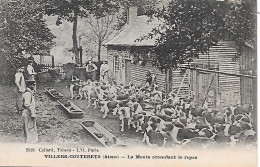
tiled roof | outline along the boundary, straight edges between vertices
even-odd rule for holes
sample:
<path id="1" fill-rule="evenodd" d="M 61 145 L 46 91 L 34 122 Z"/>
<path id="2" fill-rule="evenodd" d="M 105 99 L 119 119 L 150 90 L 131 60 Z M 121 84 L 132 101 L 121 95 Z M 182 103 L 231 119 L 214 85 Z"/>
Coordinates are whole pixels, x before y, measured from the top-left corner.
<path id="1" fill-rule="evenodd" d="M 121 31 L 121 32 L 112 39 L 105 44 L 108 46 L 112 46 L 110 45 L 117 46 L 154 46 L 155 44 L 156 37 L 154 37 L 151 39 L 147 39 L 140 41 L 135 40 L 141 37 L 141 36 L 145 36 L 152 31 L 152 29 L 159 25 L 161 21 L 153 19 L 151 22 L 148 22 L 149 18 L 146 16 L 138 16 L 135 20 L 135 24 L 127 24 Z"/>

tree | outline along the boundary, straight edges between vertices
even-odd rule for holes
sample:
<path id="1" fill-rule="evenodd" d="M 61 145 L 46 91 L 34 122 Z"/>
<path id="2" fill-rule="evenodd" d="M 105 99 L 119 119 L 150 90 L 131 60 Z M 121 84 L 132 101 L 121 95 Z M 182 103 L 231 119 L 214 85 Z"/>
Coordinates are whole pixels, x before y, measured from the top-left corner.
<path id="1" fill-rule="evenodd" d="M 113 28 L 115 23 L 115 16 L 113 15 L 108 15 L 101 17 L 96 17 L 92 15 L 93 16 L 88 16 L 90 17 L 86 19 L 86 27 L 90 27 L 90 31 L 86 32 L 81 35 L 87 38 L 91 41 L 98 45 L 98 55 L 97 53 L 98 61 L 102 60 L 101 59 L 101 48 L 104 42 L 109 39 L 114 32 L 115 32 Z"/>
<path id="2" fill-rule="evenodd" d="M 0 50 L 1 54 L 7 58 L 14 66 L 18 63 L 23 60 L 22 57 L 18 57 L 18 53 L 21 53 L 22 50 L 25 50 L 31 54 L 47 55 L 52 44 L 52 40 L 54 37 L 50 31 L 42 18 L 42 5 L 41 0 L 37 1 L 24 0 L 16 1 L 12 1 L 4 0 L 0 2 L 0 35 L 1 33 Z"/>
<path id="3" fill-rule="evenodd" d="M 156 46 L 152 49 L 155 53 L 154 64 L 163 71 L 177 66 L 182 63 L 189 62 L 200 53 L 206 53 L 211 46 L 216 44 L 221 39 L 223 39 L 227 36 L 232 38 L 230 39 L 243 44 L 249 40 L 254 40 L 254 35 L 249 35 L 249 33 L 255 32 L 256 14 L 252 4 L 251 4 L 245 0 L 240 3 L 232 1 L 219 2 L 215 0 L 172 0 L 167 7 L 160 9 L 154 10 L 151 16 L 159 19 L 163 24 L 153 29 L 153 31 L 147 35 L 139 38 L 138 40 L 144 40 L 148 38 L 156 38 Z"/>
<path id="4" fill-rule="evenodd" d="M 163 71 L 176 66 L 185 62 L 186 61 L 191 61 L 193 57 L 198 55 L 199 52 L 206 52 L 210 46 L 216 43 L 217 38 L 219 34 L 218 23 L 219 18 L 216 14 L 215 5 L 216 1 L 202 0 L 176 0 L 170 2 L 168 7 L 164 7 L 154 12 L 153 16 L 161 20 L 164 24 L 161 25 L 153 29 L 153 31 L 146 37 L 150 37 L 159 36 L 156 40 L 156 45 L 154 49 L 155 55 L 155 65 Z"/>
<path id="5" fill-rule="evenodd" d="M 225 23 L 224 28 L 226 31 L 226 33 L 230 39 L 236 42 L 237 48 L 241 54 L 242 50 L 241 50 L 245 44 L 245 43 L 254 46 L 252 47 L 256 47 L 257 35 L 256 36 L 257 20 L 257 8 L 256 10 L 257 5 L 256 0 L 242 0 L 235 3 L 233 2 L 227 3 L 226 6 L 228 6 L 229 10 L 225 10 L 225 15 L 224 19 Z M 223 4 L 222 7 L 223 9 Z"/>
<path id="6" fill-rule="evenodd" d="M 61 19 L 64 19 L 73 23 L 73 33 L 72 37 L 73 43 L 73 51 L 75 54 L 76 63 L 79 63 L 79 54 L 77 37 L 77 33 L 78 17 L 86 17 L 86 18 L 92 15 L 99 17 L 102 17 L 113 12 L 118 9 L 118 5 L 116 1 L 112 0 L 46 0 L 48 1 L 45 7 L 46 14 L 51 15 L 56 15 L 58 16 L 57 21 L 57 25 L 62 24 Z"/>

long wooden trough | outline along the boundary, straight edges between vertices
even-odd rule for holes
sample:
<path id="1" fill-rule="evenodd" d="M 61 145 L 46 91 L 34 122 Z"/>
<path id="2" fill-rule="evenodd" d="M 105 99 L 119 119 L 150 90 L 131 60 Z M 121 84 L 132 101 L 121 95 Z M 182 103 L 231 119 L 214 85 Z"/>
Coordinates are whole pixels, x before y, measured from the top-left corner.
<path id="1" fill-rule="evenodd" d="M 88 120 L 81 123 L 81 126 L 100 142 L 104 147 L 127 147 L 124 143 L 115 136 L 112 134 L 107 130 L 96 122 L 91 120 Z"/>
<path id="2" fill-rule="evenodd" d="M 48 88 L 45 88 L 46 93 L 54 99 L 56 100 L 61 99 L 64 97 L 64 96 L 55 89 L 50 87 L 46 87 Z"/>
<path id="3" fill-rule="evenodd" d="M 82 110 L 77 106 L 73 103 L 66 99 L 59 99 L 61 100 L 57 100 L 57 101 L 64 110 L 66 111 L 70 118 L 82 118 L 84 115 L 84 111 Z"/>

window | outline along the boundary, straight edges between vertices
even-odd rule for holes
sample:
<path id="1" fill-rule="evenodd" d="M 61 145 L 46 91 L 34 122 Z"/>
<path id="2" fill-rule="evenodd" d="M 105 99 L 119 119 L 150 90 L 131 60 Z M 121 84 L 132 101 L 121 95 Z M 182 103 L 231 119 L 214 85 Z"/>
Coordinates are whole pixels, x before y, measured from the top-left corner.
<path id="1" fill-rule="evenodd" d="M 118 72 L 120 67 L 118 55 L 117 55 L 115 56 L 114 57 L 113 61 L 114 67 L 113 65 L 114 68 L 113 70 L 115 74 L 116 73 Z"/>

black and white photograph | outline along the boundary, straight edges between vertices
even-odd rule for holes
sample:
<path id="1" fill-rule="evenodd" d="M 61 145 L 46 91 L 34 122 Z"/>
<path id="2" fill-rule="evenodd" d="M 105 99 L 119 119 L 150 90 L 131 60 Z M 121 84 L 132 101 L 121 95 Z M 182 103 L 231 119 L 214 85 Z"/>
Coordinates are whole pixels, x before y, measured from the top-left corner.
<path id="1" fill-rule="evenodd" d="M 61 166 L 76 167 L 89 165 L 94 166 L 194 166 L 252 167 L 257 165 L 257 149 L 258 145 L 257 128 L 257 14 L 257 0 L 0 0 L 0 153 L 0 166 Z"/>

